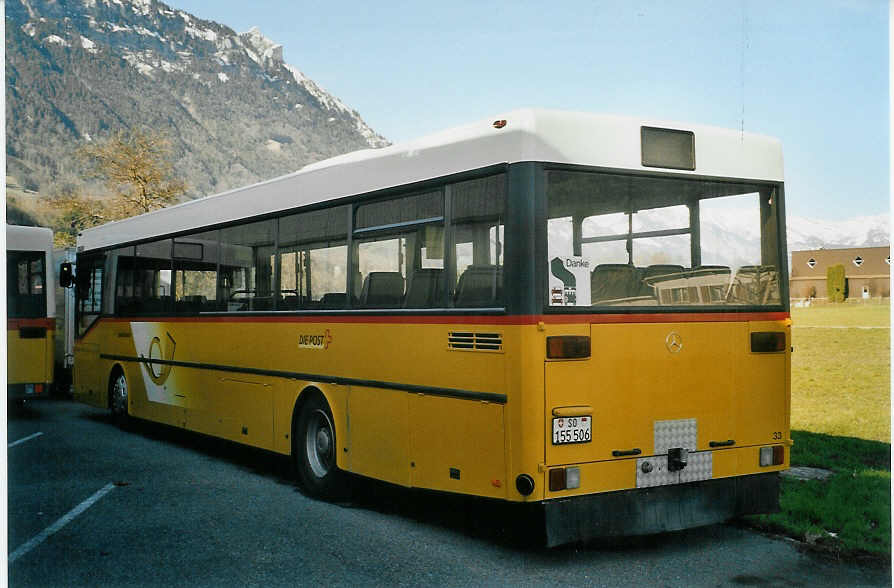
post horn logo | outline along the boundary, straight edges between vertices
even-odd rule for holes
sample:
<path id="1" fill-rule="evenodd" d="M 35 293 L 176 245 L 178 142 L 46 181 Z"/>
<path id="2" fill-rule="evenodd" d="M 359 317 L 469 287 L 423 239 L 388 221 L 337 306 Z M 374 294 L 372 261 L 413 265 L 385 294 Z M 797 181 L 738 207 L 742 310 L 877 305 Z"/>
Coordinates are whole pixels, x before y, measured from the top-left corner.
<path id="1" fill-rule="evenodd" d="M 683 346 L 682 338 L 679 334 L 675 332 L 670 332 L 667 336 L 665 340 L 666 347 L 670 353 L 678 353 L 682 350 Z"/>
<path id="2" fill-rule="evenodd" d="M 172 365 L 165 363 L 156 363 L 156 360 L 173 361 L 176 343 L 171 334 L 166 332 L 166 338 L 164 342 L 158 337 L 153 337 L 149 347 L 149 356 L 145 366 L 151 379 L 155 384 L 160 386 L 164 384 L 168 377 L 172 369 Z"/>

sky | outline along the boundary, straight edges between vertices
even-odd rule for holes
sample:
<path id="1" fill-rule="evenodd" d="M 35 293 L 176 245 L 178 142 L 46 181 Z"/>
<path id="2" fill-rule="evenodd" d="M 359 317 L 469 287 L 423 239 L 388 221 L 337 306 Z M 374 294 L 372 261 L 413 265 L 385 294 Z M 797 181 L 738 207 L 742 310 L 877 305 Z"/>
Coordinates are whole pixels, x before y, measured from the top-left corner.
<path id="1" fill-rule="evenodd" d="M 787 214 L 829 220 L 879 214 L 889 211 L 889 4 L 882 0 L 567 1 L 537 2 L 454 1 L 450 2 L 292 2 L 268 0 L 169 0 L 171 6 L 243 32 L 256 25 L 264 35 L 283 46 L 284 59 L 353 109 L 378 133 L 395 143 L 524 107 L 552 108 L 714 125 L 774 136 L 782 141 L 785 163 Z"/>

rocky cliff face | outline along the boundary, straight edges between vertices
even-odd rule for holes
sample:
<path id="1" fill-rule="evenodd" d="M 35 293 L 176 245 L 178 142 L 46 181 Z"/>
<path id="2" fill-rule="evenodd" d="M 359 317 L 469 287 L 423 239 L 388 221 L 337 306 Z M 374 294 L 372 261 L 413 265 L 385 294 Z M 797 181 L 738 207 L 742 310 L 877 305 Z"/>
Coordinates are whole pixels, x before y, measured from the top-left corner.
<path id="1" fill-rule="evenodd" d="M 163 132 L 173 141 L 178 173 L 190 184 L 189 196 L 197 197 L 281 175 L 318 160 L 358 149 L 383 146 L 389 143 L 369 127 L 356 112 L 315 84 L 296 68 L 283 62 L 282 48 L 254 29 L 238 34 L 224 25 L 198 18 L 154 0 L 6 0 L 6 94 L 7 172 L 26 188 L 47 193 L 65 183 L 81 183 L 72 153 L 80 143 L 97 139 L 117 129 L 143 125 Z"/>

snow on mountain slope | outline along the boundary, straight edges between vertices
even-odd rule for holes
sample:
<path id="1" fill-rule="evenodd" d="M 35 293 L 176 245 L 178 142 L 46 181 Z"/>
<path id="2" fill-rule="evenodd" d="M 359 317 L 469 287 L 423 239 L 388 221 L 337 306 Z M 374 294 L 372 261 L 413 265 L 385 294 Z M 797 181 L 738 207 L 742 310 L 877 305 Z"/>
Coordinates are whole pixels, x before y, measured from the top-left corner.
<path id="1" fill-rule="evenodd" d="M 856 217 L 837 221 L 820 220 L 801 217 L 790 217 L 786 225 L 789 250 L 799 250 L 825 248 L 842 248 L 872 246 L 881 246 L 890 244 L 890 215 L 886 213 L 881 215 Z"/>
<path id="2" fill-rule="evenodd" d="M 240 34 L 223 24 L 199 18 L 155 0 L 6 0 L 7 113 L 6 124 L 8 169 L 33 189 L 49 193 L 57 182 L 75 181 L 65 177 L 67 156 L 86 135 L 99 139 L 118 128 L 145 124 L 169 136 L 178 155 L 177 173 L 190 181 L 192 197 L 213 193 L 295 171 L 308 164 L 348 152 L 389 145 L 354 110 L 315 83 L 294 66 L 283 62 L 283 47 L 254 28 Z"/>

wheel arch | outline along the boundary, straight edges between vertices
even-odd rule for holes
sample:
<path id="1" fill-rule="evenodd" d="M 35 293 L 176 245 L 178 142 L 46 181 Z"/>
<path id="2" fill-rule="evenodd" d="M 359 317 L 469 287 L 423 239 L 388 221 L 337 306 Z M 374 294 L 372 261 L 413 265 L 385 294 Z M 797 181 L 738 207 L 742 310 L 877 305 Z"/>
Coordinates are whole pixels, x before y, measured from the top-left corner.
<path id="1" fill-rule="evenodd" d="M 292 456 L 294 452 L 294 436 L 299 416 L 302 408 L 309 398 L 316 395 L 326 403 L 332 416 L 336 437 L 336 463 L 340 469 L 347 470 L 346 456 L 348 455 L 348 446 L 347 386 L 331 386 L 309 383 L 302 387 L 295 400 L 293 405 L 291 418 L 289 452 Z"/>

